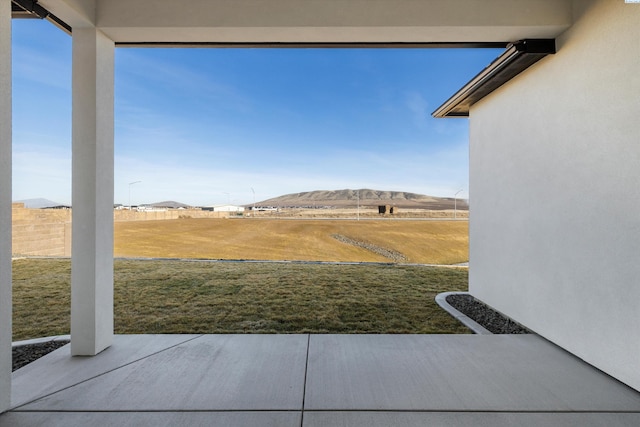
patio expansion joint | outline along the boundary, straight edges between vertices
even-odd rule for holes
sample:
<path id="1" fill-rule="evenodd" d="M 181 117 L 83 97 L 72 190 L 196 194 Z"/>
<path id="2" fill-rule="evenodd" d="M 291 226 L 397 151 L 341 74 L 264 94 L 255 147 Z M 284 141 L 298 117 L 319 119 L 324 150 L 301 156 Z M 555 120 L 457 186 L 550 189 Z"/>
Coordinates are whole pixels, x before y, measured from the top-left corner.
<path id="1" fill-rule="evenodd" d="M 63 391 L 68 390 L 79 385 L 118 370 L 135 363 L 166 351 L 194 340 L 202 338 L 205 334 L 201 334 L 170 346 L 136 359 L 96 375 L 92 376 L 60 389 L 28 401 L 10 409 L 13 412 L 95 412 L 93 411 L 62 411 L 40 410 L 20 410 L 20 408 L 51 396 Z M 103 411 L 94 411 L 98 413 Z"/>
<path id="2" fill-rule="evenodd" d="M 469 413 L 506 414 L 640 414 L 640 410 L 571 410 L 567 409 L 529 410 L 507 409 L 380 409 L 364 408 L 354 409 L 314 409 L 304 410 L 308 413 L 350 413 L 354 412 L 389 413 Z"/>
<path id="3" fill-rule="evenodd" d="M 8 412 L 23 413 L 271 413 L 275 412 L 280 413 L 355 413 L 367 412 L 372 413 L 476 413 L 499 414 L 640 414 L 640 410 L 637 411 L 631 410 L 545 410 L 485 409 L 386 409 L 361 408 L 357 409 L 312 409 L 302 411 L 298 409 L 137 409 L 125 410 L 121 409 L 109 410 L 93 410 L 89 409 L 85 410 L 57 409 L 12 409 Z"/>
<path id="4" fill-rule="evenodd" d="M 309 362 L 310 340 L 311 334 L 307 334 L 307 341 L 306 356 L 304 374 L 303 387 L 302 400 L 301 417 L 301 421 L 300 426 L 302 427 L 304 426 L 304 422 L 305 400 L 306 396 L 307 378 Z"/>
<path id="5" fill-rule="evenodd" d="M 12 409 L 7 412 L 22 413 L 275 413 L 298 413 L 302 411 L 299 409 L 116 409 L 112 410 L 82 409 Z"/>

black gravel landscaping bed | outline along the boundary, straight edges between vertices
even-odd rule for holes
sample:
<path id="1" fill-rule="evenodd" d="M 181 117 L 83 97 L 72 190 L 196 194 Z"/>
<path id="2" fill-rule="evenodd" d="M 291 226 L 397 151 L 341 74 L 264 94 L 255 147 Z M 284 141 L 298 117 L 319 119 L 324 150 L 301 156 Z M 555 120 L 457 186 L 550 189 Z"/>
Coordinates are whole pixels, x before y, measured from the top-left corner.
<path id="1" fill-rule="evenodd" d="M 60 340 L 58 341 L 50 341 L 42 343 L 30 344 L 14 347 L 12 349 L 12 372 L 57 349 L 69 343 L 69 340 Z"/>
<path id="2" fill-rule="evenodd" d="M 453 294 L 446 297 L 446 302 L 494 334 L 529 334 L 531 332 L 517 323 L 492 309 L 483 303 L 477 300 L 473 296 L 466 294 Z"/>

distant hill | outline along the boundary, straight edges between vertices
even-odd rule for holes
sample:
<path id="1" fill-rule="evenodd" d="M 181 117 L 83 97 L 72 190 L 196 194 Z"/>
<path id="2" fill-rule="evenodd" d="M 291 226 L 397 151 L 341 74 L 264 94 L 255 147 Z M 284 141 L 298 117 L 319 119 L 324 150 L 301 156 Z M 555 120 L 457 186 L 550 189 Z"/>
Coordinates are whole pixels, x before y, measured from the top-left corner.
<path id="1" fill-rule="evenodd" d="M 63 204 L 43 198 L 35 198 L 33 199 L 29 199 L 14 201 L 14 203 L 23 203 L 26 208 L 33 209 L 39 209 L 55 207 L 61 206 L 65 206 Z"/>
<path id="2" fill-rule="evenodd" d="M 354 190 L 346 189 L 337 191 L 321 190 L 289 194 L 255 203 L 258 206 L 265 207 L 269 206 L 278 207 L 326 207 L 342 208 L 357 207 L 359 198 L 359 206 L 368 206 L 389 205 L 401 208 L 416 208 L 437 210 L 454 209 L 454 198 L 443 198 L 401 191 L 383 191 L 367 189 Z M 457 203 L 457 209 L 468 209 L 466 201 L 458 198 Z"/>
<path id="3" fill-rule="evenodd" d="M 182 208 L 188 208 L 191 206 L 186 204 L 174 201 L 165 201 L 161 202 L 156 202 L 149 205 L 155 208 L 169 208 L 173 209 Z"/>

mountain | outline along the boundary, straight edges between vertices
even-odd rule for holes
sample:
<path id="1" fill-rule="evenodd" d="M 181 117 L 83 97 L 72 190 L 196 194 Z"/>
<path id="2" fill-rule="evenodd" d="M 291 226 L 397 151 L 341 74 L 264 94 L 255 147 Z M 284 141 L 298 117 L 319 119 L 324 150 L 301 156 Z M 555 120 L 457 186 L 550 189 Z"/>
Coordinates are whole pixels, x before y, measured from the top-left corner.
<path id="1" fill-rule="evenodd" d="M 35 209 L 51 208 L 52 207 L 63 206 L 63 204 L 56 202 L 43 198 L 35 198 L 33 199 L 28 199 L 15 201 L 14 203 L 23 203 L 26 208 Z"/>
<path id="2" fill-rule="evenodd" d="M 169 208 L 173 209 L 182 208 L 189 208 L 190 206 L 179 202 L 173 201 L 162 201 L 164 202 L 159 202 L 150 204 L 150 206 L 154 207 L 155 208 Z"/>
<path id="3" fill-rule="evenodd" d="M 293 207 L 322 207 L 326 206 L 340 208 L 356 207 L 359 203 L 361 207 L 368 206 L 389 205 L 401 208 L 411 208 L 441 210 L 454 208 L 454 198 L 443 198 L 401 191 L 383 191 L 368 189 L 353 190 L 347 189 L 335 191 L 321 190 L 289 194 L 255 203 L 256 206 Z M 457 199 L 457 209 L 468 209 L 466 200 Z"/>

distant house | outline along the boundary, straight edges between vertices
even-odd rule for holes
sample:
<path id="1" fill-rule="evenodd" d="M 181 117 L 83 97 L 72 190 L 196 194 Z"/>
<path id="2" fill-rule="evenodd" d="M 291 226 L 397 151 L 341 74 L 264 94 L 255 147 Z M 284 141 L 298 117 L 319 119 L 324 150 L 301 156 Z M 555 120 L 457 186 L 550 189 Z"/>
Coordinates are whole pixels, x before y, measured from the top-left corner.
<path id="1" fill-rule="evenodd" d="M 213 205 L 215 206 L 210 206 L 204 207 L 201 209 L 207 211 L 224 212 L 244 212 L 245 208 L 243 206 L 229 205 Z"/>

